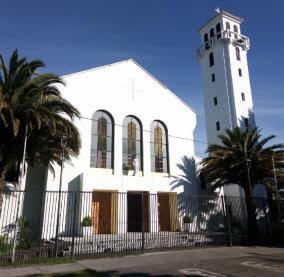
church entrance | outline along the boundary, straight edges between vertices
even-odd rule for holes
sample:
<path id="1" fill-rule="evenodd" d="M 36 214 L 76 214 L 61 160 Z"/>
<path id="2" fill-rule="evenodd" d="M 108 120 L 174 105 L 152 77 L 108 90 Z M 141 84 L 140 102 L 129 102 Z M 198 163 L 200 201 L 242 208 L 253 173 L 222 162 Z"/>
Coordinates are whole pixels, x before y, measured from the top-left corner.
<path id="1" fill-rule="evenodd" d="M 128 225 L 127 231 L 130 232 L 140 232 L 142 231 L 143 223 L 144 225 L 144 230 L 145 232 L 149 232 L 149 192 L 128 192 L 127 195 L 127 227 Z"/>
<path id="2" fill-rule="evenodd" d="M 109 191 L 94 191 L 92 198 L 92 207 L 93 229 L 93 234 L 113 234 L 117 232 L 117 212 L 118 200 L 118 196 L 117 192 Z"/>
<path id="3" fill-rule="evenodd" d="M 157 192 L 158 202 L 158 210 L 159 230 L 162 231 L 176 231 L 179 229 L 178 214 L 177 193 L 160 192 L 158 194 Z"/>

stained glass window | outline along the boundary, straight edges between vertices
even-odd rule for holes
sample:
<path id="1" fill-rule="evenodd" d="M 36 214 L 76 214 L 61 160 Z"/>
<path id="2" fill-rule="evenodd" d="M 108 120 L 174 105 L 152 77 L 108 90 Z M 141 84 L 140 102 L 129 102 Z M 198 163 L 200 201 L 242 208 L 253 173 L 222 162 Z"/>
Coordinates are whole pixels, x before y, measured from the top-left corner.
<path id="1" fill-rule="evenodd" d="M 169 169 L 168 162 L 168 144 L 167 131 L 165 125 L 159 121 L 153 121 L 151 125 L 151 171 L 154 172 L 162 172 L 167 173 L 169 172 L 168 167 Z"/>
<path id="2" fill-rule="evenodd" d="M 135 157 L 138 159 L 139 165 L 139 170 L 143 171 L 142 150 L 142 125 L 141 123 L 136 117 L 132 116 L 128 116 L 124 119 L 123 124 L 123 135 L 122 148 L 123 170 L 128 169 L 132 170 L 133 168 L 133 160 Z"/>
<path id="3" fill-rule="evenodd" d="M 113 120 L 110 114 L 104 111 L 98 111 L 94 113 L 92 120 L 91 137 L 91 148 L 90 167 L 97 168 L 113 168 Z"/>

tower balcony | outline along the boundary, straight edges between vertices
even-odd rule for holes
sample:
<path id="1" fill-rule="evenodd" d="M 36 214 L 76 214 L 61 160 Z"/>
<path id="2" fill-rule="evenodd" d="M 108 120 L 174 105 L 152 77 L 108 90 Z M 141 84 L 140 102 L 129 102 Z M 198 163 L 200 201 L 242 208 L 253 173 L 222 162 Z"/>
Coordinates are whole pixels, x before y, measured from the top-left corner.
<path id="1" fill-rule="evenodd" d="M 250 45 L 249 38 L 245 36 L 235 32 L 229 30 L 225 30 L 218 33 L 214 36 L 212 37 L 199 48 L 197 50 L 197 55 L 198 59 L 202 58 L 208 50 L 212 48 L 216 43 L 221 42 L 227 42 L 231 43 L 236 46 L 242 47 L 242 49 L 248 51 L 250 47 Z"/>

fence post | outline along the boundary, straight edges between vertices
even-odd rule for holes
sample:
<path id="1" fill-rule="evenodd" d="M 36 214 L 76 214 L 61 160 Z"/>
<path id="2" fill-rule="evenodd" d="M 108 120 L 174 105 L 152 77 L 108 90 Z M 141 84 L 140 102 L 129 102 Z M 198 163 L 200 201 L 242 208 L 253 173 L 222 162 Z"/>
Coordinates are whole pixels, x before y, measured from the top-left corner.
<path id="1" fill-rule="evenodd" d="M 74 251 L 75 235 L 75 231 L 77 219 L 77 191 L 75 191 L 74 194 L 75 194 L 74 196 L 75 200 L 74 198 L 74 203 L 73 220 L 72 233 L 72 237 L 71 254 L 71 259 L 73 259 Z"/>
<path id="2" fill-rule="evenodd" d="M 231 230 L 230 225 L 228 218 L 228 213 L 227 208 L 224 197 L 225 196 L 221 195 L 222 207 L 224 217 L 225 229 L 227 241 L 227 246 L 232 246 Z"/>
<path id="3" fill-rule="evenodd" d="M 144 253 L 145 239 L 145 235 L 144 220 L 144 194 L 142 191 L 141 195 L 142 199 L 142 206 L 141 204 L 142 210 L 142 221 L 141 219 L 142 227 L 142 246 L 141 250 L 143 254 Z"/>

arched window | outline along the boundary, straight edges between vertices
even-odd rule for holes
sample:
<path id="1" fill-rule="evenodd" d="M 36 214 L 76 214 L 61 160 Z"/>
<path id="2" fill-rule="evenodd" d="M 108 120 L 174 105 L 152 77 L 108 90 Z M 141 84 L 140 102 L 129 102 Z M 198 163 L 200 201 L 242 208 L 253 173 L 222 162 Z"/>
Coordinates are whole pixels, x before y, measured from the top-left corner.
<path id="1" fill-rule="evenodd" d="M 236 58 L 239 62 L 241 59 L 240 55 L 240 51 L 239 47 L 235 47 L 236 54 Z"/>
<path id="2" fill-rule="evenodd" d="M 91 148 L 90 167 L 97 168 L 113 168 L 113 120 L 112 116 L 108 113 L 101 110 L 94 113 L 92 120 L 91 137 Z"/>
<path id="3" fill-rule="evenodd" d="M 221 25 L 219 22 L 216 26 L 216 29 L 217 39 L 221 38 Z"/>
<path id="4" fill-rule="evenodd" d="M 162 122 L 158 121 L 153 121 L 151 125 L 151 171 L 154 172 L 160 172 L 167 173 L 169 172 L 168 157 L 168 142 L 167 131 L 166 127 Z"/>
<path id="5" fill-rule="evenodd" d="M 230 23 L 228 22 L 226 22 L 226 30 L 228 30 L 228 36 L 231 37 L 231 32 L 229 31 L 230 29 Z"/>
<path id="6" fill-rule="evenodd" d="M 133 169 L 133 160 L 135 157 L 138 159 L 139 165 L 139 170 L 143 170 L 142 147 L 142 125 L 141 123 L 136 117 L 132 116 L 126 116 L 123 122 L 123 134 L 122 157 L 123 169 Z"/>
<path id="7" fill-rule="evenodd" d="M 238 39 L 238 28 L 235 24 L 233 27 L 234 34 L 234 38 L 237 39 Z"/>
<path id="8" fill-rule="evenodd" d="M 208 49 L 209 49 L 208 35 L 206 32 L 204 35 L 204 41 L 206 51 Z"/>
<path id="9" fill-rule="evenodd" d="M 210 30 L 210 38 L 214 37 L 214 29 L 212 27 Z"/>

